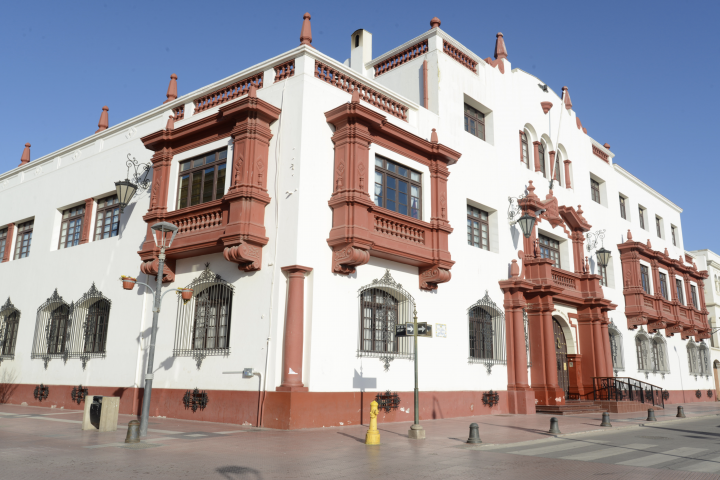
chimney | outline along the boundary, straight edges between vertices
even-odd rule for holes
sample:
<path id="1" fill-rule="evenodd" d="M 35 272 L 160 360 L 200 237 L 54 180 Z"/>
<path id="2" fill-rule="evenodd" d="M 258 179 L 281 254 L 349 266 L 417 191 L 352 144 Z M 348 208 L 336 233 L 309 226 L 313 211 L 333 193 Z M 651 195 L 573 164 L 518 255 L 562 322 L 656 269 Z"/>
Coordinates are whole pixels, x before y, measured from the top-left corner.
<path id="1" fill-rule="evenodd" d="M 350 67 L 363 75 L 366 75 L 365 64 L 372 60 L 372 34 L 364 29 L 360 29 L 351 34 L 351 44 Z"/>

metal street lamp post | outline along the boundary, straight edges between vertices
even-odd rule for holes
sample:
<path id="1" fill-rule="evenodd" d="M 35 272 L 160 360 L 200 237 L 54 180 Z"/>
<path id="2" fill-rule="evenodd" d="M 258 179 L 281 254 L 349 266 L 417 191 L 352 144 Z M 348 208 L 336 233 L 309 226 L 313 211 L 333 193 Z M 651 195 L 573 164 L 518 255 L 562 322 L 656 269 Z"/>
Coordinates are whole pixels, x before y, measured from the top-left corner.
<path id="1" fill-rule="evenodd" d="M 156 246 L 160 248 L 160 252 L 158 256 L 158 270 L 156 288 L 154 289 L 148 284 L 140 282 L 134 282 L 139 284 L 144 285 L 153 291 L 154 300 L 153 307 L 153 317 L 150 342 L 145 380 L 145 384 L 140 424 L 140 436 L 145 436 L 147 433 L 153 378 L 153 368 L 156 339 L 158 320 L 162 298 L 167 293 L 173 292 L 173 290 L 168 290 L 161 297 L 162 280 L 164 265 L 166 256 L 165 249 L 170 247 L 178 231 L 178 227 L 168 222 L 160 222 L 151 226 Z M 168 233 L 172 234 L 166 245 L 166 237 Z"/>
<path id="2" fill-rule="evenodd" d="M 425 439 L 425 432 L 419 421 L 419 397 L 418 374 L 418 332 L 417 313 L 416 308 L 414 308 L 413 317 L 413 329 L 414 351 L 414 423 L 411 427 L 409 433 L 409 438 L 420 439 Z"/>

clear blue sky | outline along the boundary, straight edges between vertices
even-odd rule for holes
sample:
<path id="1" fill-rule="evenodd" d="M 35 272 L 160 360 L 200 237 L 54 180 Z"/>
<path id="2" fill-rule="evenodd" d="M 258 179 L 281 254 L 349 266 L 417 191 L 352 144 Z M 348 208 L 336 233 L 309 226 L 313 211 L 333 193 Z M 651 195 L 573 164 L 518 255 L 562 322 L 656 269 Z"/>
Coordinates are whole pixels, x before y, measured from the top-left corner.
<path id="1" fill-rule="evenodd" d="M 342 62 L 349 54 L 348 36 L 360 27 L 372 31 L 374 55 L 391 49 L 429 29 L 429 18 L 439 16 L 443 29 L 483 58 L 493 55 L 495 32 L 503 31 L 512 64 L 536 75 L 558 92 L 564 84 L 570 87 L 574 108 L 592 137 L 611 144 L 618 163 L 684 209 L 682 220 L 686 249 L 709 248 L 720 254 L 718 218 L 708 208 L 717 202 L 718 154 L 720 43 L 719 2 L 604 1 L 600 2 L 479 1 L 467 2 L 330 2 L 134 1 L 98 1 L 86 2 L 7 2 L 0 17 L 0 84 L 3 97 L 0 130 L 0 172 L 18 165 L 24 144 L 31 141 L 33 160 L 94 133 L 103 105 L 108 105 L 111 126 L 152 108 L 164 101 L 170 73 L 179 75 L 179 94 L 186 93 L 298 46 L 303 12 L 312 13 L 313 46 Z"/>

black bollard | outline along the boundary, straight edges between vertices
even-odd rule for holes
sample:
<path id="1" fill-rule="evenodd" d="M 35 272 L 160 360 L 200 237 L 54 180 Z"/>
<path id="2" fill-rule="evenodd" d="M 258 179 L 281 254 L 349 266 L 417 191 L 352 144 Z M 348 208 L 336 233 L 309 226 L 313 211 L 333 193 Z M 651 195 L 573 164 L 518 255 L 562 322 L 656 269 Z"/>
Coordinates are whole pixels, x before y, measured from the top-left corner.
<path id="1" fill-rule="evenodd" d="M 677 410 L 677 414 L 676 417 L 679 418 L 686 418 L 685 414 L 684 413 L 684 409 L 682 406 L 678 406 Z"/>
<path id="2" fill-rule="evenodd" d="M 550 420 L 550 428 L 549 433 L 552 434 L 561 434 L 561 433 L 558 427 L 558 422 L 557 418 L 553 417 Z"/>
<path id="3" fill-rule="evenodd" d="M 128 429 L 125 441 L 125 443 L 140 443 L 140 422 L 137 420 L 131 420 L 128 425 Z"/>
<path id="4" fill-rule="evenodd" d="M 654 409 L 650 408 L 649 410 L 648 408 L 648 416 L 646 420 L 647 421 L 657 421 L 657 420 L 654 413 Z"/>
<path id="5" fill-rule="evenodd" d="M 481 439 L 479 437 L 479 429 L 478 424 L 474 423 L 473 422 L 470 426 L 469 437 L 466 443 L 471 444 L 478 444 L 482 443 Z"/>
<path id="6" fill-rule="evenodd" d="M 600 426 L 603 427 L 612 427 L 610 420 L 610 417 L 608 412 L 603 412 L 602 417 L 602 422 Z"/>

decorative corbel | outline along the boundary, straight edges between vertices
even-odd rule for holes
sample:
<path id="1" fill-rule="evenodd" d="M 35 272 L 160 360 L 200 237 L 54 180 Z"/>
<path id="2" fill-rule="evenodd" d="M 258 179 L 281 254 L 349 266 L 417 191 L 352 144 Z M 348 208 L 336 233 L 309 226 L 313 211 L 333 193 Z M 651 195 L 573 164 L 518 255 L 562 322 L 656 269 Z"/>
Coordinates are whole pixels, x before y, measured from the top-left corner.
<path id="1" fill-rule="evenodd" d="M 226 260 L 230 262 L 238 263 L 238 269 L 246 271 L 253 271 L 260 270 L 262 259 L 262 251 L 261 247 L 251 245 L 244 241 L 239 244 L 232 246 L 226 246 L 223 252 L 223 255 Z"/>
<path id="2" fill-rule="evenodd" d="M 432 291 L 438 289 L 438 284 L 450 281 L 451 277 L 451 272 L 438 266 L 433 266 L 420 271 L 419 279 L 420 289 Z"/>
<path id="3" fill-rule="evenodd" d="M 370 258 L 370 251 L 361 249 L 348 245 L 343 247 L 334 249 L 333 253 L 332 272 L 347 275 L 355 273 L 357 267 L 368 263 Z"/>
<path id="4" fill-rule="evenodd" d="M 164 264 L 162 283 L 170 283 L 174 281 L 175 277 L 175 260 L 173 259 L 167 258 Z M 154 257 L 154 259 L 143 262 L 140 267 L 141 272 L 149 276 L 157 276 L 158 272 L 159 261 L 157 257 Z"/>

